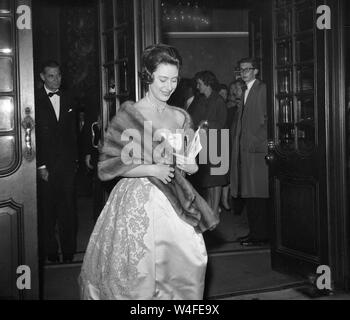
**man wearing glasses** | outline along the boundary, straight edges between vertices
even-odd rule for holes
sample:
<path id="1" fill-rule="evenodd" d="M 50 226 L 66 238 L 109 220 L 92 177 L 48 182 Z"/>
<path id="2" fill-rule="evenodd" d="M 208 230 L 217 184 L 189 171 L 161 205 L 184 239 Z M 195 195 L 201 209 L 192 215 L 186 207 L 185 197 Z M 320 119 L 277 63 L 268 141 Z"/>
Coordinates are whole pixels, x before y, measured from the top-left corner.
<path id="1" fill-rule="evenodd" d="M 231 193 L 234 199 L 243 200 L 246 206 L 249 227 L 250 231 L 248 235 L 238 239 L 243 246 L 264 245 L 269 239 L 268 225 L 269 226 L 267 205 L 269 196 L 268 183 L 268 169 L 265 160 L 265 156 L 267 152 L 267 125 L 266 102 L 266 85 L 258 79 L 256 77 L 259 71 L 256 61 L 250 58 L 246 58 L 239 61 L 241 77 L 247 86 L 243 94 L 244 100 L 241 106 L 237 109 L 236 119 L 233 123 L 232 130 L 232 150 L 230 179 L 231 185 Z"/>

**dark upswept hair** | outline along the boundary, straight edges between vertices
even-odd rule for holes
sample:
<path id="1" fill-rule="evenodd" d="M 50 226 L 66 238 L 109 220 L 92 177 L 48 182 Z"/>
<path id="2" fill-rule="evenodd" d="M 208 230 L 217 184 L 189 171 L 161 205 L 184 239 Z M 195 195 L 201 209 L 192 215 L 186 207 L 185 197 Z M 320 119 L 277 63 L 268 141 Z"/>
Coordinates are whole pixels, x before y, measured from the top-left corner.
<path id="1" fill-rule="evenodd" d="M 182 59 L 178 51 L 175 47 L 163 44 L 155 44 L 157 45 L 152 45 L 148 47 L 143 51 L 142 58 L 142 63 L 143 69 L 141 75 L 141 80 L 146 84 L 151 84 L 153 81 L 153 74 L 156 70 L 159 65 L 163 63 L 166 64 L 170 64 L 175 65 L 179 70 L 182 64 Z"/>
<path id="2" fill-rule="evenodd" d="M 229 91 L 228 90 L 228 86 L 225 84 L 221 83 L 220 85 L 219 83 L 218 89 L 219 91 L 224 89 L 225 90 Z"/>
<path id="3" fill-rule="evenodd" d="M 210 71 L 206 70 L 204 71 L 196 72 L 195 77 L 196 80 L 201 79 L 206 86 L 210 86 L 213 90 L 218 91 L 219 89 L 219 83 L 214 73 Z"/>
<path id="4" fill-rule="evenodd" d="M 52 68 L 59 68 L 59 69 L 61 68 L 59 63 L 57 61 L 53 60 L 48 60 L 43 63 L 42 63 L 41 67 L 40 72 L 43 73 L 45 72 L 45 68 L 49 67 Z"/>
<path id="5" fill-rule="evenodd" d="M 256 59 L 249 57 L 245 57 L 247 58 L 244 58 L 238 61 L 238 65 L 242 64 L 243 63 L 251 63 L 253 68 L 259 70 L 260 67 L 258 61 Z"/>
<path id="6" fill-rule="evenodd" d="M 242 87 L 246 86 L 245 82 L 240 78 L 238 78 L 236 79 L 229 84 L 229 88 L 231 88 L 232 85 L 236 85 L 237 84 L 241 86 Z"/>

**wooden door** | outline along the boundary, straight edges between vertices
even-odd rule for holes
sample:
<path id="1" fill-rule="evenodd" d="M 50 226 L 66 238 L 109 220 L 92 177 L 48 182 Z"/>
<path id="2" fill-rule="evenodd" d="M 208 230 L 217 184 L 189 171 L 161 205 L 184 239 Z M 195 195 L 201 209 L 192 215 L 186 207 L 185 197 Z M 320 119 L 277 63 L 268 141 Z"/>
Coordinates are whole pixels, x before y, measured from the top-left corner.
<path id="1" fill-rule="evenodd" d="M 270 186 L 273 208 L 273 242 L 271 250 L 272 267 L 277 270 L 304 275 L 316 274 L 318 265 L 329 265 L 329 251 L 327 179 L 327 145 L 326 141 L 327 123 L 326 119 L 327 105 L 325 62 L 325 30 L 318 30 L 316 24 L 318 0 L 273 0 L 272 5 L 272 68 L 271 105 L 269 117 L 270 125 L 268 153 L 267 158 L 270 170 Z"/>
<path id="2" fill-rule="evenodd" d="M 33 60 L 32 51 L 31 0 L 0 0 L 0 7 L 0 288 L 0 299 L 33 299 L 38 298 L 38 251 L 37 228 L 36 179 L 34 109 Z"/>

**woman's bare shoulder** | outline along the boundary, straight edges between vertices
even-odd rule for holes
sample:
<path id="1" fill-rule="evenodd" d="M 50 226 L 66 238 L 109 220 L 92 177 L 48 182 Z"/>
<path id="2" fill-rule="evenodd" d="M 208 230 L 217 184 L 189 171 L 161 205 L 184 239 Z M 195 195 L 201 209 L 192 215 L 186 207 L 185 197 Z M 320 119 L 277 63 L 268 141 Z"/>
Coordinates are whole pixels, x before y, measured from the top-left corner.
<path id="1" fill-rule="evenodd" d="M 193 127 L 193 123 L 191 117 L 186 110 L 183 109 L 178 107 L 170 106 L 174 114 L 174 116 L 180 128 L 188 129 Z"/>
<path id="2" fill-rule="evenodd" d="M 186 113 L 183 109 L 173 106 L 169 106 L 171 111 L 174 116 L 174 120 L 175 118 L 177 123 L 178 123 L 179 127 L 183 127 L 184 124 L 186 119 Z"/>

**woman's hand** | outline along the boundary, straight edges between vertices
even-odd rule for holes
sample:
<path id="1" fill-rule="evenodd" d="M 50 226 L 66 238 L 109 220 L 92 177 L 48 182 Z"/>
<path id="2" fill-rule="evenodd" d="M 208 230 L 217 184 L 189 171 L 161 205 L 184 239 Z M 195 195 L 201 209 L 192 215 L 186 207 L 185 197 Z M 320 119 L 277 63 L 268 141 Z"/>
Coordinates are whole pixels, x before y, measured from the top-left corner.
<path id="1" fill-rule="evenodd" d="M 163 164 L 158 164 L 153 166 L 153 173 L 152 175 L 160 180 L 165 184 L 170 183 L 173 177 L 174 179 L 174 168 L 169 165 Z"/>
<path id="2" fill-rule="evenodd" d="M 197 172 L 198 170 L 198 166 L 194 158 L 185 157 L 185 156 L 179 154 L 175 154 L 176 158 L 176 164 L 178 168 L 184 171 L 188 174 L 191 175 Z"/>

